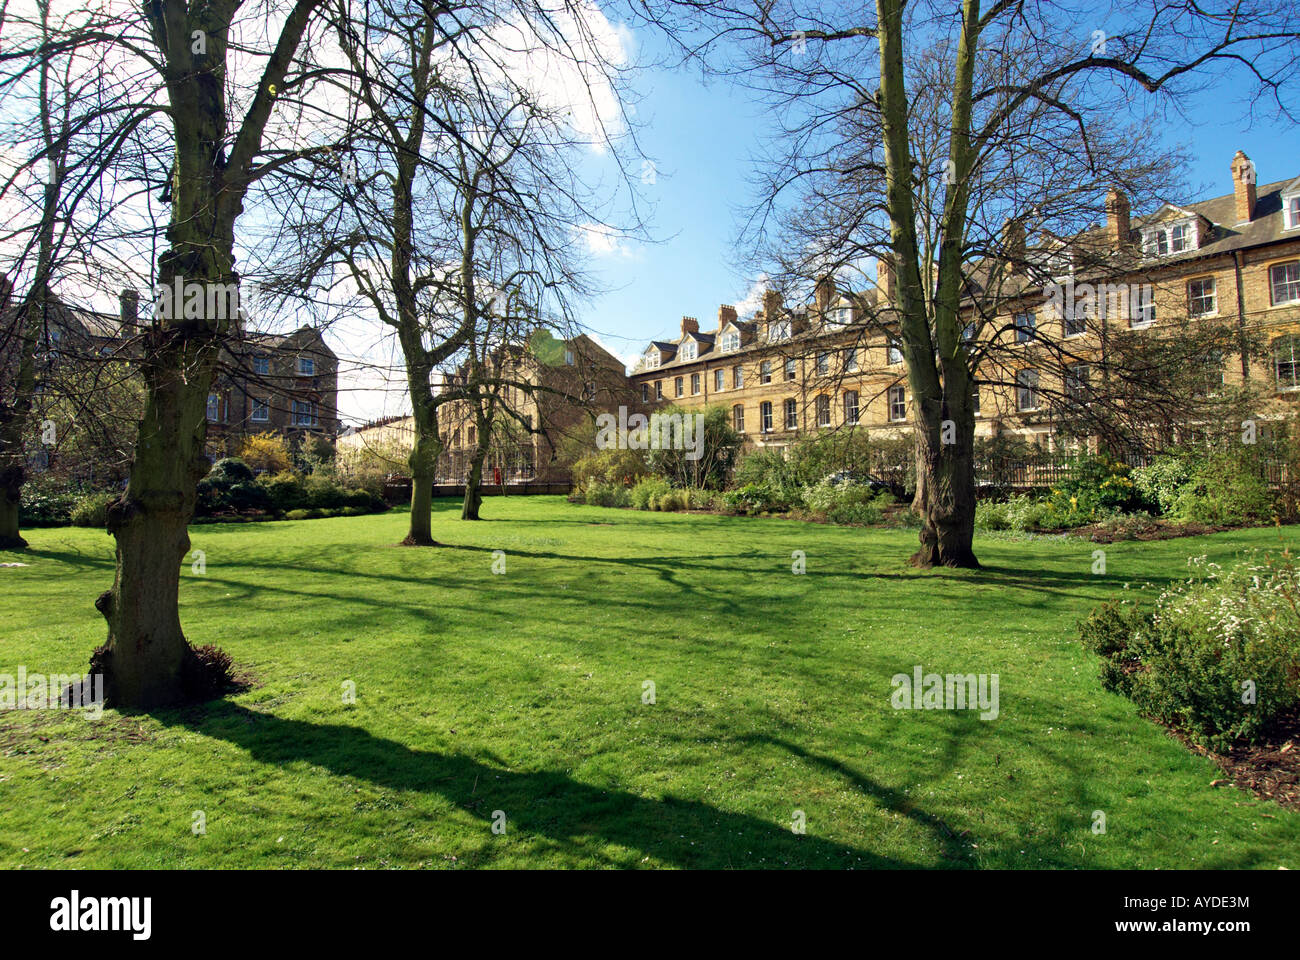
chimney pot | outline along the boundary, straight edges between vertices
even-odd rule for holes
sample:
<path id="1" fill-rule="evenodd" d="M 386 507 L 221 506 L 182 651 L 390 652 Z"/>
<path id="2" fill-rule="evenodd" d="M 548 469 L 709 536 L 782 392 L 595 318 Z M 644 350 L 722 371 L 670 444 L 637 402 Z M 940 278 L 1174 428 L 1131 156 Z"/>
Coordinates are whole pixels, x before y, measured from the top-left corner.
<path id="1" fill-rule="evenodd" d="M 735 306 L 723 304 L 719 306 L 718 313 L 718 330 L 721 331 L 727 324 L 736 322 L 737 316 L 737 312 Z"/>
<path id="2" fill-rule="evenodd" d="M 877 257 L 877 285 L 885 301 L 893 301 L 895 287 L 895 275 L 892 264 L 885 257 Z"/>
<path id="3" fill-rule="evenodd" d="M 683 336 L 689 333 L 693 334 L 699 332 L 699 324 L 696 318 L 684 316 L 681 322 L 681 332 Z"/>
<path id="4" fill-rule="evenodd" d="M 763 295 L 763 310 L 765 319 L 770 322 L 776 319 L 782 306 L 783 298 L 777 290 L 767 289 Z"/>

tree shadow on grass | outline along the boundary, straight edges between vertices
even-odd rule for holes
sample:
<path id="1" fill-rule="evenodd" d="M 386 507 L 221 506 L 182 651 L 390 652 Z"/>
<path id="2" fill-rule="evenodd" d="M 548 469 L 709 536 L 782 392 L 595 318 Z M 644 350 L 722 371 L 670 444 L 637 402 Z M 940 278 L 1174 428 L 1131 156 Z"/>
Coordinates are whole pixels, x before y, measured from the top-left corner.
<path id="1" fill-rule="evenodd" d="M 591 857 L 591 845 L 582 841 L 616 845 L 651 857 L 657 864 L 698 868 L 797 866 L 807 868 L 899 868 L 920 866 L 810 835 L 796 835 L 778 823 L 720 809 L 691 799 L 668 796 L 660 800 L 583 783 L 557 771 L 518 771 L 489 765 L 469 756 L 414 749 L 400 742 L 375 736 L 362 727 L 289 720 L 226 702 L 199 709 L 157 712 L 152 715 L 164 725 L 182 726 L 208 737 L 224 740 L 248 752 L 254 761 L 281 766 L 299 761 L 323 768 L 333 775 L 358 778 L 382 788 L 435 794 L 484 822 L 485 834 L 496 810 L 504 811 L 511 829 L 540 836 L 569 848 L 575 856 Z"/>

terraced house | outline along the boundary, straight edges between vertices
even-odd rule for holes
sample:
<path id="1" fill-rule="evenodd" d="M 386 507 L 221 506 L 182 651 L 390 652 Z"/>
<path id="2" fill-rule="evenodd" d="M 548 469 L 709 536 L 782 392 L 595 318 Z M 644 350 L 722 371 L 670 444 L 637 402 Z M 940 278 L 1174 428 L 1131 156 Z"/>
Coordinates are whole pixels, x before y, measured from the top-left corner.
<path id="1" fill-rule="evenodd" d="M 1016 435 L 1053 447 L 1058 406 L 1050 398 L 1086 396 L 1109 339 L 1120 330 L 1166 336 L 1187 322 L 1232 323 L 1263 348 L 1218 353 L 1206 358 L 1208 385 L 1249 384 L 1255 388 L 1264 420 L 1293 416 L 1300 398 L 1300 177 L 1258 185 L 1253 164 L 1240 150 L 1230 163 L 1232 193 L 1185 205 L 1167 204 L 1141 218 L 1131 218 L 1128 199 L 1113 189 L 1106 201 L 1106 222 L 1067 240 L 1043 235 L 1027 246 L 1022 227 L 1008 226 L 1008 266 L 996 268 L 997 277 L 972 270 L 963 307 L 969 342 L 983 344 L 976 386 L 977 437 Z M 757 446 L 782 448 L 800 434 L 850 426 L 893 437 L 907 430 L 910 400 L 902 353 L 891 334 L 892 271 L 881 262 L 873 289 L 840 292 L 829 278 L 818 283 L 811 302 L 786 307 L 777 291 L 768 291 L 754 316 L 742 319 L 732 305 L 719 306 L 715 329 L 702 332 L 697 318 L 683 316 L 677 337 L 650 342 L 629 378 L 645 403 L 726 404 L 735 427 Z"/>

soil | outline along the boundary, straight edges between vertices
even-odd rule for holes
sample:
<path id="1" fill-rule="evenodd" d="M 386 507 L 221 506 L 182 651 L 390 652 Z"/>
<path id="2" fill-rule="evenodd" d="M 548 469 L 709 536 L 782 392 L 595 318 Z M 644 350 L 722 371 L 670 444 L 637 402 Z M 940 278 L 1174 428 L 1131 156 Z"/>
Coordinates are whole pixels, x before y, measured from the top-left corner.
<path id="1" fill-rule="evenodd" d="M 1225 775 L 1224 779 L 1212 781 L 1212 786 L 1226 786 L 1231 784 L 1260 798 L 1273 801 L 1288 809 L 1300 811 L 1300 710 L 1293 710 L 1273 720 L 1252 744 L 1236 743 L 1223 755 L 1190 743 L 1175 730 L 1175 735 L 1191 749 L 1214 760 Z"/>

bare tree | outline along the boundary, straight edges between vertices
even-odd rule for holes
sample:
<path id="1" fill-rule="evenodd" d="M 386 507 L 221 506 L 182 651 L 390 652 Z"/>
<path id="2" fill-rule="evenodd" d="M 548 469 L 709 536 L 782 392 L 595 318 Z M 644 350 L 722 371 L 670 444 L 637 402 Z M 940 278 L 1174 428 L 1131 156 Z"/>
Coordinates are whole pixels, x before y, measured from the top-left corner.
<path id="1" fill-rule="evenodd" d="M 884 260 L 892 281 L 880 297 L 857 305 L 895 334 L 906 374 L 916 454 L 916 509 L 923 519 L 915 565 L 978 566 L 972 546 L 975 498 L 973 390 L 978 370 L 997 368 L 982 346 L 1008 334 L 993 321 L 1026 288 L 1054 276 L 1052 258 L 1058 252 L 1112 271 L 1126 244 L 1089 245 L 1088 220 L 1104 211 L 1108 186 L 1127 183 L 1135 195 L 1152 195 L 1161 169 L 1118 146 L 1116 102 L 1135 112 L 1137 124 L 1159 109 L 1175 109 L 1200 85 L 1237 67 L 1256 83 L 1257 106 L 1286 115 L 1297 60 L 1297 11 L 1286 0 L 1225 0 L 1196 6 L 1132 1 L 1079 10 L 1051 0 L 876 1 L 873 10 L 814 0 L 753 4 L 724 0 L 667 0 L 634 5 L 716 69 L 736 75 L 774 99 L 782 146 L 748 232 L 757 249 L 781 221 L 780 208 L 796 197 L 819 230 L 812 247 L 785 261 L 786 272 L 810 283 L 828 271 L 861 269 L 866 259 Z M 1026 251 L 1024 226 L 1050 226 L 1058 239 Z M 1012 267 L 1020 263 L 1038 272 L 1028 283 Z M 1022 289 L 1008 290 L 1004 281 L 1015 276 Z"/>
<path id="2" fill-rule="evenodd" d="M 340 31 L 338 42 L 348 61 L 347 96 L 358 105 L 336 167 L 307 173 L 283 206 L 294 211 L 284 232 L 302 241 L 325 238 L 303 256 L 291 252 L 274 268 L 286 297 L 308 288 L 344 286 L 395 335 L 401 347 L 415 431 L 409 462 L 413 490 L 406 545 L 434 545 L 430 527 L 432 490 L 440 451 L 438 409 L 442 404 L 474 395 L 463 383 L 436 390 L 439 372 L 456 366 L 479 334 L 492 329 L 491 306 L 504 291 L 527 300 L 538 321 L 562 330 L 573 326 L 574 304 L 590 290 L 575 251 L 580 228 L 606 226 L 597 199 L 576 175 L 572 155 L 582 145 L 566 114 L 574 105 L 547 102 L 511 61 L 519 52 L 539 53 L 573 67 L 582 81 L 617 83 L 617 71 L 585 31 L 586 10 L 577 2 L 468 2 L 430 7 L 407 0 L 375 0 L 365 21 Z M 617 147 L 613 133 L 601 133 L 600 141 Z"/>

